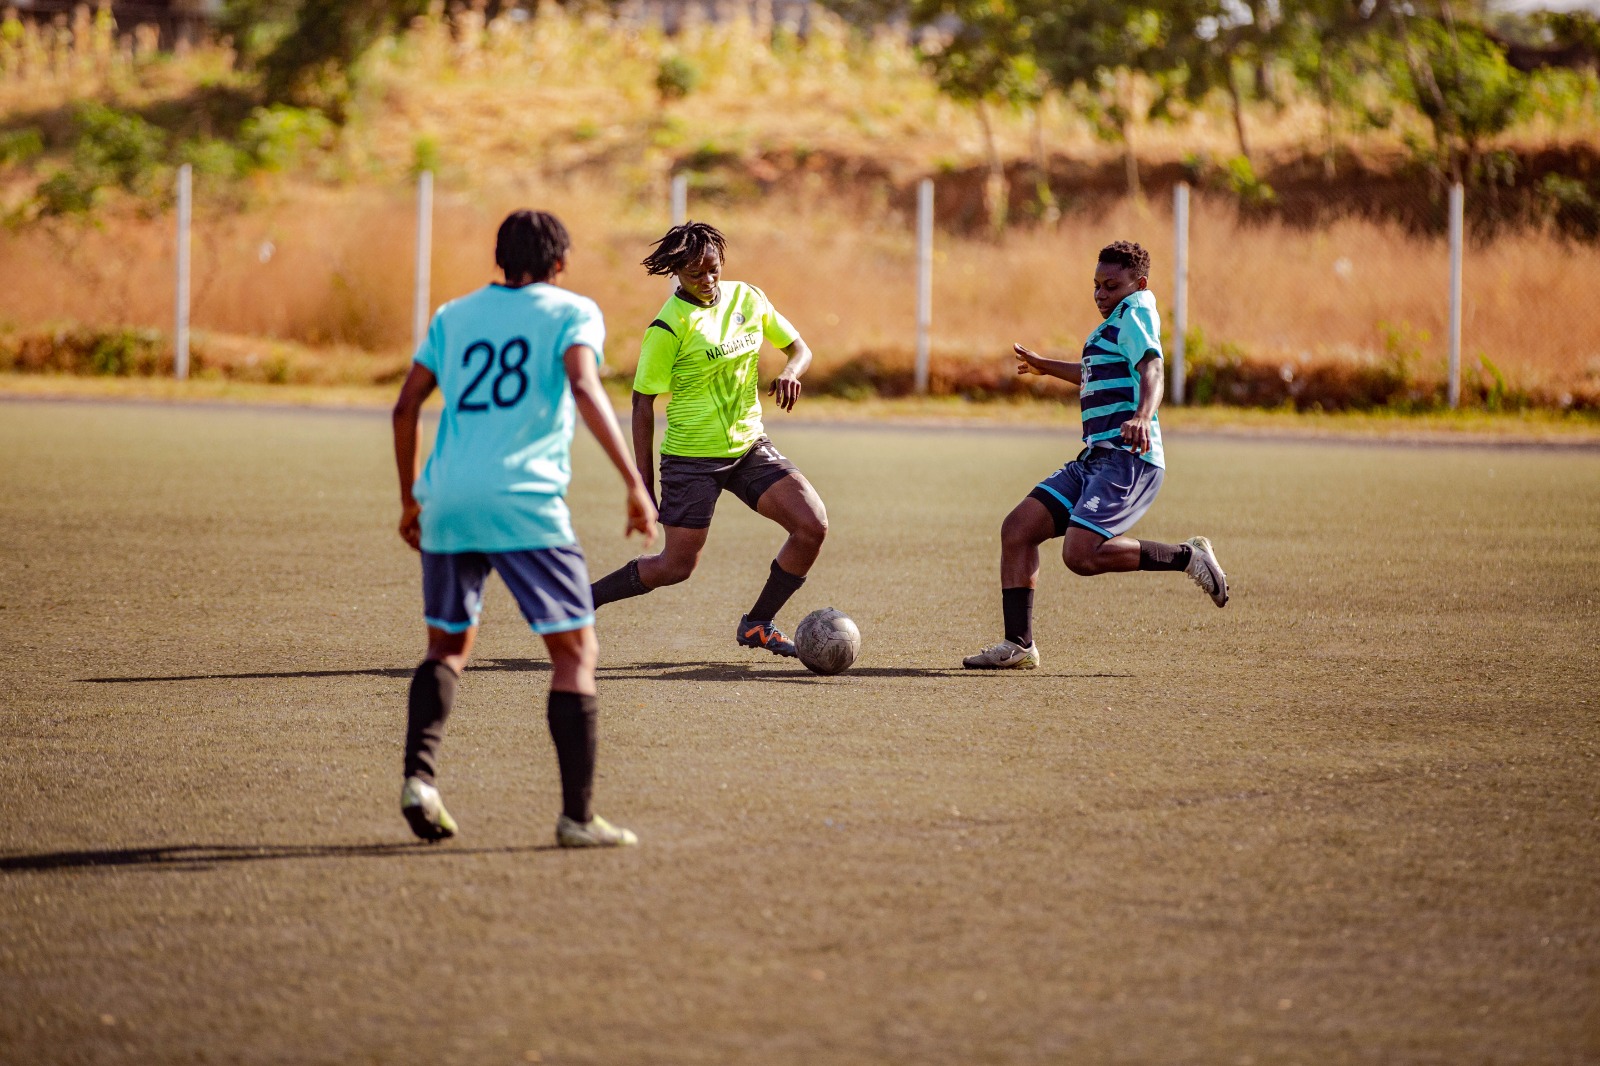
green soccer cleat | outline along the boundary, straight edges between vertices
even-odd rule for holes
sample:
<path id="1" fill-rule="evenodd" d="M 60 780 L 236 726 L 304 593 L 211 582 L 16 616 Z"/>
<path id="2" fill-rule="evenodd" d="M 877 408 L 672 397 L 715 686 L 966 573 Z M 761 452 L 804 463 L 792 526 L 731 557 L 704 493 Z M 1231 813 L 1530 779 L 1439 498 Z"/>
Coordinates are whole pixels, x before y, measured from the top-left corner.
<path id="1" fill-rule="evenodd" d="M 1192 549 L 1191 559 L 1185 571 L 1198 586 L 1208 593 L 1217 607 L 1221 608 L 1228 602 L 1229 596 L 1226 576 L 1216 558 L 1210 541 L 1205 536 L 1195 536 L 1184 542 Z"/>
<path id="2" fill-rule="evenodd" d="M 615 847 L 638 845 L 637 836 L 630 830 L 614 826 L 596 814 L 587 822 L 579 822 L 563 814 L 557 819 L 556 836 L 559 846 L 567 848 Z"/>
<path id="3" fill-rule="evenodd" d="M 456 836 L 458 827 L 442 803 L 438 789 L 414 776 L 406 779 L 401 794 L 401 811 L 415 835 L 421 840 L 432 843 Z"/>
<path id="4" fill-rule="evenodd" d="M 742 647 L 763 649 L 782 657 L 797 657 L 797 650 L 793 642 L 770 621 L 751 621 L 748 615 L 741 617 L 736 632 L 737 643 Z"/>
<path id="5" fill-rule="evenodd" d="M 1001 669 L 1036 669 L 1040 664 L 1041 658 L 1036 643 L 1024 648 L 1009 640 L 1003 640 L 996 644 L 963 659 L 963 666 L 968 669 L 996 670 Z"/>

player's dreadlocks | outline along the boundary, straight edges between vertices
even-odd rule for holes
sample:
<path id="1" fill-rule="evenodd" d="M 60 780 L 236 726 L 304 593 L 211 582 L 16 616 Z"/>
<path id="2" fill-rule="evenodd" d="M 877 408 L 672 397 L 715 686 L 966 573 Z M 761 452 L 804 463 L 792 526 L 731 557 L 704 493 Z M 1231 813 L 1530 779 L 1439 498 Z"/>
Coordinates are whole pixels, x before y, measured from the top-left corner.
<path id="1" fill-rule="evenodd" d="M 515 211 L 502 222 L 497 235 L 495 255 L 496 263 L 505 273 L 508 281 L 515 281 L 524 276 L 531 276 L 536 282 L 549 280 L 559 262 L 564 260 L 571 247 L 570 235 L 558 218 L 548 212 L 525 210 Z"/>
<path id="2" fill-rule="evenodd" d="M 1151 261 L 1149 253 L 1139 244 L 1126 241 L 1116 241 L 1102 249 L 1097 261 L 1107 264 L 1132 269 L 1137 276 L 1148 276 Z"/>
<path id="3" fill-rule="evenodd" d="M 651 276 L 664 276 L 679 272 L 696 263 L 711 251 L 715 251 L 720 259 L 725 257 L 726 239 L 720 231 L 708 223 L 689 221 L 681 225 L 672 227 L 667 234 L 653 245 L 653 251 L 641 262 Z"/>

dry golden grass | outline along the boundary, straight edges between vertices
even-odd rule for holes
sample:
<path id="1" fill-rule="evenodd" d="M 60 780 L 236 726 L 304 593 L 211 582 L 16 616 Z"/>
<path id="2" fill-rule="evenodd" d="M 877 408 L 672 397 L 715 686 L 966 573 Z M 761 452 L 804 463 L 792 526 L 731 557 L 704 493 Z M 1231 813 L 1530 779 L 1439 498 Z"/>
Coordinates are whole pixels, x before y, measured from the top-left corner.
<path id="1" fill-rule="evenodd" d="M 1243 224 L 1223 202 L 1199 199 L 1193 213 L 1190 316 L 1211 350 L 1226 341 L 1253 358 L 1297 366 L 1326 361 L 1411 362 L 1419 377 L 1438 379 L 1445 359 L 1447 264 L 1443 242 L 1410 236 L 1393 227 L 1348 219 L 1312 234 L 1275 224 Z M 414 206 L 404 193 L 300 188 L 247 212 L 199 216 L 194 247 L 194 322 L 198 329 L 395 354 L 410 345 Z M 761 203 L 693 208 L 730 235 L 729 275 L 761 285 L 810 339 L 822 371 L 869 352 L 889 364 L 909 362 L 914 341 L 914 244 L 906 221 L 891 210 L 842 209 L 821 198 L 786 196 Z M 1097 249 L 1113 238 L 1129 237 L 1147 244 L 1156 259 L 1152 287 L 1170 310 L 1171 221 L 1166 212 L 1127 202 L 1098 217 L 1068 216 L 1057 228 L 1014 229 L 1001 242 L 941 234 L 936 253 L 934 347 L 941 359 L 1005 362 L 1011 340 L 1071 352 L 1096 320 L 1087 285 Z M 1470 372 L 1484 355 L 1518 386 L 1587 387 L 1600 380 L 1600 312 L 1591 311 L 1585 295 L 1600 287 L 1600 250 L 1529 233 L 1472 245 L 1465 272 L 1464 361 Z M 472 197 L 442 187 L 436 213 L 433 296 L 435 304 L 491 280 L 493 228 L 507 210 L 527 203 L 550 208 L 567 220 L 577 242 L 566 283 L 599 299 L 609 318 L 611 362 L 630 368 L 639 337 L 667 292 L 666 282 L 646 277 L 636 263 L 666 224 L 664 204 L 640 204 L 620 192 L 542 184 L 521 194 Z M 0 234 L 0 286 L 7 323 L 24 328 L 59 321 L 166 328 L 171 320 L 171 219 L 125 216 L 100 225 Z"/>

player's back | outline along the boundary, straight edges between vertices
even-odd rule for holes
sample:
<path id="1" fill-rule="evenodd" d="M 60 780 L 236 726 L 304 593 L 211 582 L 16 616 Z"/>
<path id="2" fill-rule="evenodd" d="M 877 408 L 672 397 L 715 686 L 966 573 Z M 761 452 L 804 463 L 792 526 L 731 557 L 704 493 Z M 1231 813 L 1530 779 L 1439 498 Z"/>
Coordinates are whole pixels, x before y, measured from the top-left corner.
<path id="1" fill-rule="evenodd" d="M 599 309 L 590 299 L 542 282 L 518 288 L 491 285 L 444 305 L 436 314 L 416 361 L 435 374 L 444 403 L 434 448 L 417 486 L 416 496 L 423 505 L 423 548 L 430 551 L 509 551 L 573 543 L 563 497 L 570 479 L 570 444 L 575 418 L 563 353 L 577 343 L 603 353 L 604 329 Z"/>

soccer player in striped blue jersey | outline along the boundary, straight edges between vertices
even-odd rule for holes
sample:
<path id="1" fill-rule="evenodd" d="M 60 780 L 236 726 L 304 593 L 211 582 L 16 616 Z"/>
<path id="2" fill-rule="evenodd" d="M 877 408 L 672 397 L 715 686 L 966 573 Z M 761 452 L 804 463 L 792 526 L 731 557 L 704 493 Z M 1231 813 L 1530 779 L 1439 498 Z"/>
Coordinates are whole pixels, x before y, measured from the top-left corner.
<path id="1" fill-rule="evenodd" d="M 1163 393 L 1163 364 L 1157 303 L 1148 288 L 1150 256 L 1140 245 L 1120 240 L 1101 250 L 1094 275 L 1094 299 L 1104 321 L 1089 334 L 1080 361 L 1050 360 L 1021 345 L 1014 345 L 1018 374 L 1056 377 L 1080 385 L 1084 450 L 1033 489 L 1008 515 L 1002 525 L 1001 585 L 1004 640 L 963 660 L 969 669 L 1033 669 L 1041 660 L 1032 632 L 1033 594 L 1040 566 L 1039 546 L 1050 539 L 1064 538 L 1063 559 L 1069 569 L 1082 576 L 1139 570 L 1184 571 L 1222 608 L 1228 600 L 1227 580 L 1207 538 L 1198 536 L 1178 545 L 1135 539 L 1124 535 L 1152 505 L 1164 477 L 1164 456 L 1157 410 Z"/>

